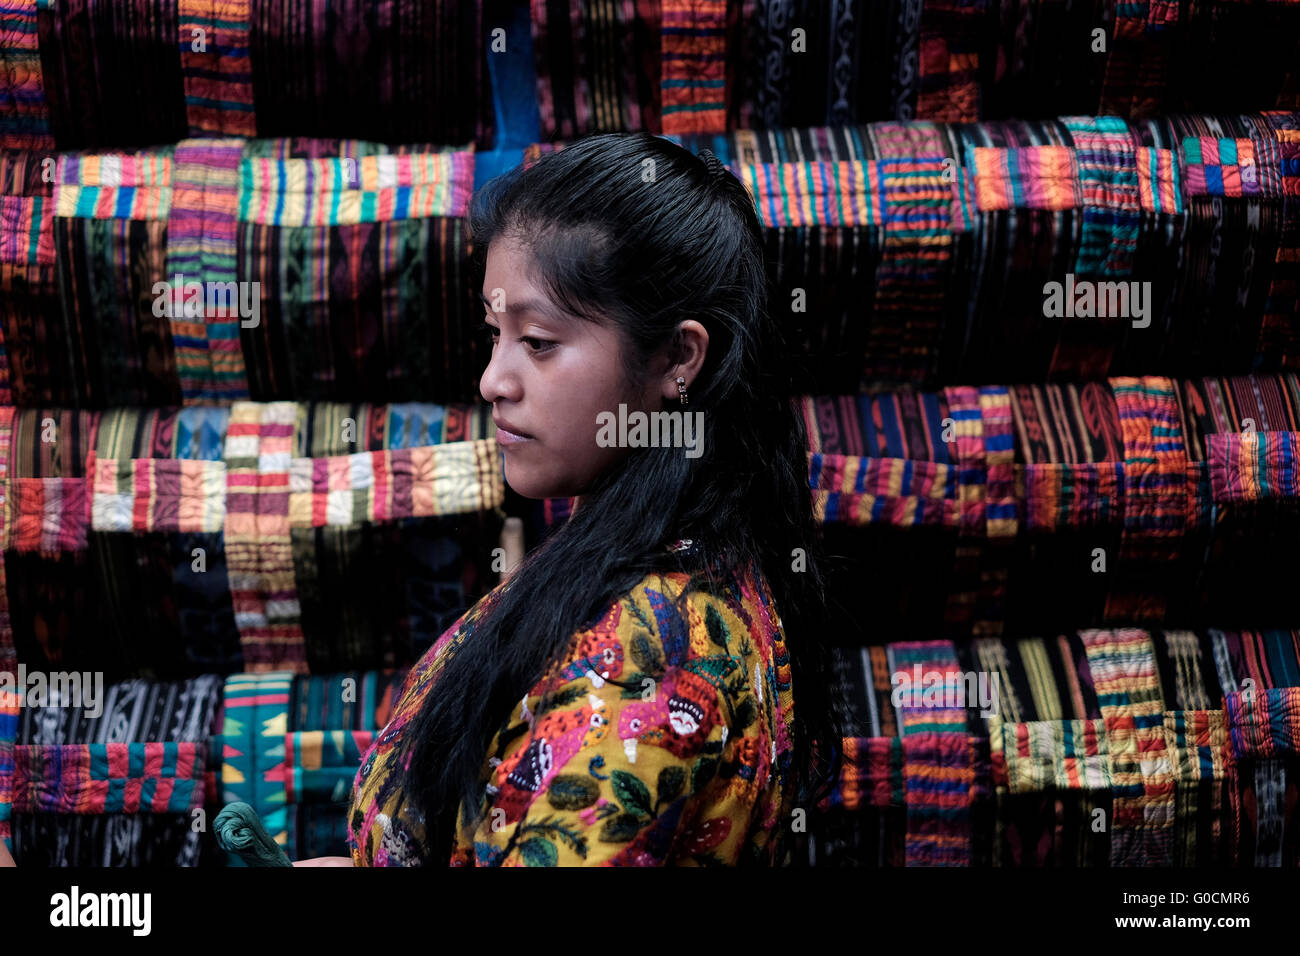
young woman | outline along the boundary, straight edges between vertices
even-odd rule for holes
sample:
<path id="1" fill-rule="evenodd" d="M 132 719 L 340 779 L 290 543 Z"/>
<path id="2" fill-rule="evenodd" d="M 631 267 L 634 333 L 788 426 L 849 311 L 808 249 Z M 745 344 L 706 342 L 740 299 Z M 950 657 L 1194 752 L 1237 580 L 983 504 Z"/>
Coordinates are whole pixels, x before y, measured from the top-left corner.
<path id="1" fill-rule="evenodd" d="M 698 157 L 660 137 L 642 133 L 593 135 L 488 183 L 473 199 L 471 225 L 492 352 L 479 389 L 493 409 L 508 484 L 527 498 L 578 496 L 574 514 L 440 639 L 411 671 L 391 720 L 362 760 L 347 820 L 353 865 L 768 865 L 786 862 L 789 839 L 837 774 L 842 710 L 830 697 L 821 570 L 807 478 L 806 436 L 783 377 L 781 336 L 770 313 L 761 233 L 750 194 L 708 150 Z M 656 430 L 601 426 L 638 413 L 674 413 L 702 429 L 650 444 Z"/>

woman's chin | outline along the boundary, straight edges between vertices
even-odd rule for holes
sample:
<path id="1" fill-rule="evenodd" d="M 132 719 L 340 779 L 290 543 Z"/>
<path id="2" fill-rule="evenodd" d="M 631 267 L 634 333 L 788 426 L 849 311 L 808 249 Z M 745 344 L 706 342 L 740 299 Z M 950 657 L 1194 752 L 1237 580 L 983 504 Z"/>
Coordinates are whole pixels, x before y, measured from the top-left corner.
<path id="1" fill-rule="evenodd" d="M 505 482 L 514 492 L 522 497 L 530 499 L 540 499 L 564 497 L 563 492 L 554 483 L 541 480 L 527 469 L 513 468 L 508 458 L 505 467 Z"/>

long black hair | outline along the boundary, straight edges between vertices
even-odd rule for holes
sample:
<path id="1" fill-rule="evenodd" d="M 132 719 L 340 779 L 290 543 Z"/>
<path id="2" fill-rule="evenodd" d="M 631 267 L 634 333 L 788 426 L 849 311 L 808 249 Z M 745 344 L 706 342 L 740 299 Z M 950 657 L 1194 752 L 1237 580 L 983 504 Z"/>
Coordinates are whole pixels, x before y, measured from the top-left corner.
<path id="1" fill-rule="evenodd" d="M 839 767 L 844 705 L 833 694 L 827 645 L 822 548 L 811 510 L 805 428 L 784 374 L 782 335 L 767 306 L 771 291 L 760 225 L 750 193 L 731 172 L 715 177 L 706 161 L 666 139 L 647 133 L 612 133 L 589 136 L 489 181 L 472 199 L 469 230 L 480 278 L 489 243 L 505 237 L 520 241 L 534 259 L 537 277 L 554 302 L 584 320 L 614 323 L 621 335 L 624 368 L 631 383 L 647 382 L 650 357 L 662 350 L 673 355 L 676 324 L 689 316 L 704 324 L 709 336 L 705 361 L 689 389 L 690 411 L 703 411 L 708 424 L 701 457 L 688 458 L 675 448 L 635 448 L 581 492 L 580 507 L 518 566 L 492 609 L 478 620 L 471 638 L 446 659 L 437 683 L 406 730 L 401 745 L 409 756 L 406 799 L 425 819 L 427 861 L 443 865 L 449 858 L 458 805 L 465 808 L 464 822 L 478 825 L 487 809 L 482 774 L 491 738 L 533 685 L 560 661 L 573 635 L 653 572 L 674 571 L 665 544 L 683 537 L 703 543 L 706 568 L 761 568 L 784 627 L 794 696 L 793 773 L 800 804 L 807 810 L 829 791 Z"/>

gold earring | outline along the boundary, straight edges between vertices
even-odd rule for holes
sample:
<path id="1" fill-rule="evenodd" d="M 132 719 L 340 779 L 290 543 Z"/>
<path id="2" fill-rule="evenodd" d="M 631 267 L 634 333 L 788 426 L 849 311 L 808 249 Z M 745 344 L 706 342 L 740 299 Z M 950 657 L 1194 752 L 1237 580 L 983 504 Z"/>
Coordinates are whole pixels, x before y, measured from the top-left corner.
<path id="1" fill-rule="evenodd" d="M 688 405 L 687 391 L 684 377 L 678 377 L 676 381 L 679 393 L 680 404 L 684 406 Z"/>

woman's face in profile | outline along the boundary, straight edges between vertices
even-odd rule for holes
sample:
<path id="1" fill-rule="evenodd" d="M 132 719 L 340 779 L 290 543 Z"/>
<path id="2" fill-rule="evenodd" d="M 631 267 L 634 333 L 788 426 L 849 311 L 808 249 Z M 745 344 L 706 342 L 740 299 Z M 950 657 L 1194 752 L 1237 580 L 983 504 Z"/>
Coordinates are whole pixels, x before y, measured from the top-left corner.
<path id="1" fill-rule="evenodd" d="M 504 459 L 506 482 L 518 493 L 528 498 L 565 497 L 581 494 L 597 476 L 627 453 L 627 449 L 601 447 L 596 443 L 598 413 L 608 411 L 617 415 L 619 403 L 627 404 L 627 412 L 659 409 L 658 391 L 652 381 L 643 394 L 635 394 L 625 380 L 620 353 L 621 340 L 612 325 L 594 323 L 563 313 L 530 278 L 533 263 L 526 247 L 507 237 L 491 243 L 487 256 L 482 293 L 485 310 L 484 322 L 494 328 L 492 354 L 480 382 L 481 397 L 492 405 Z"/>

